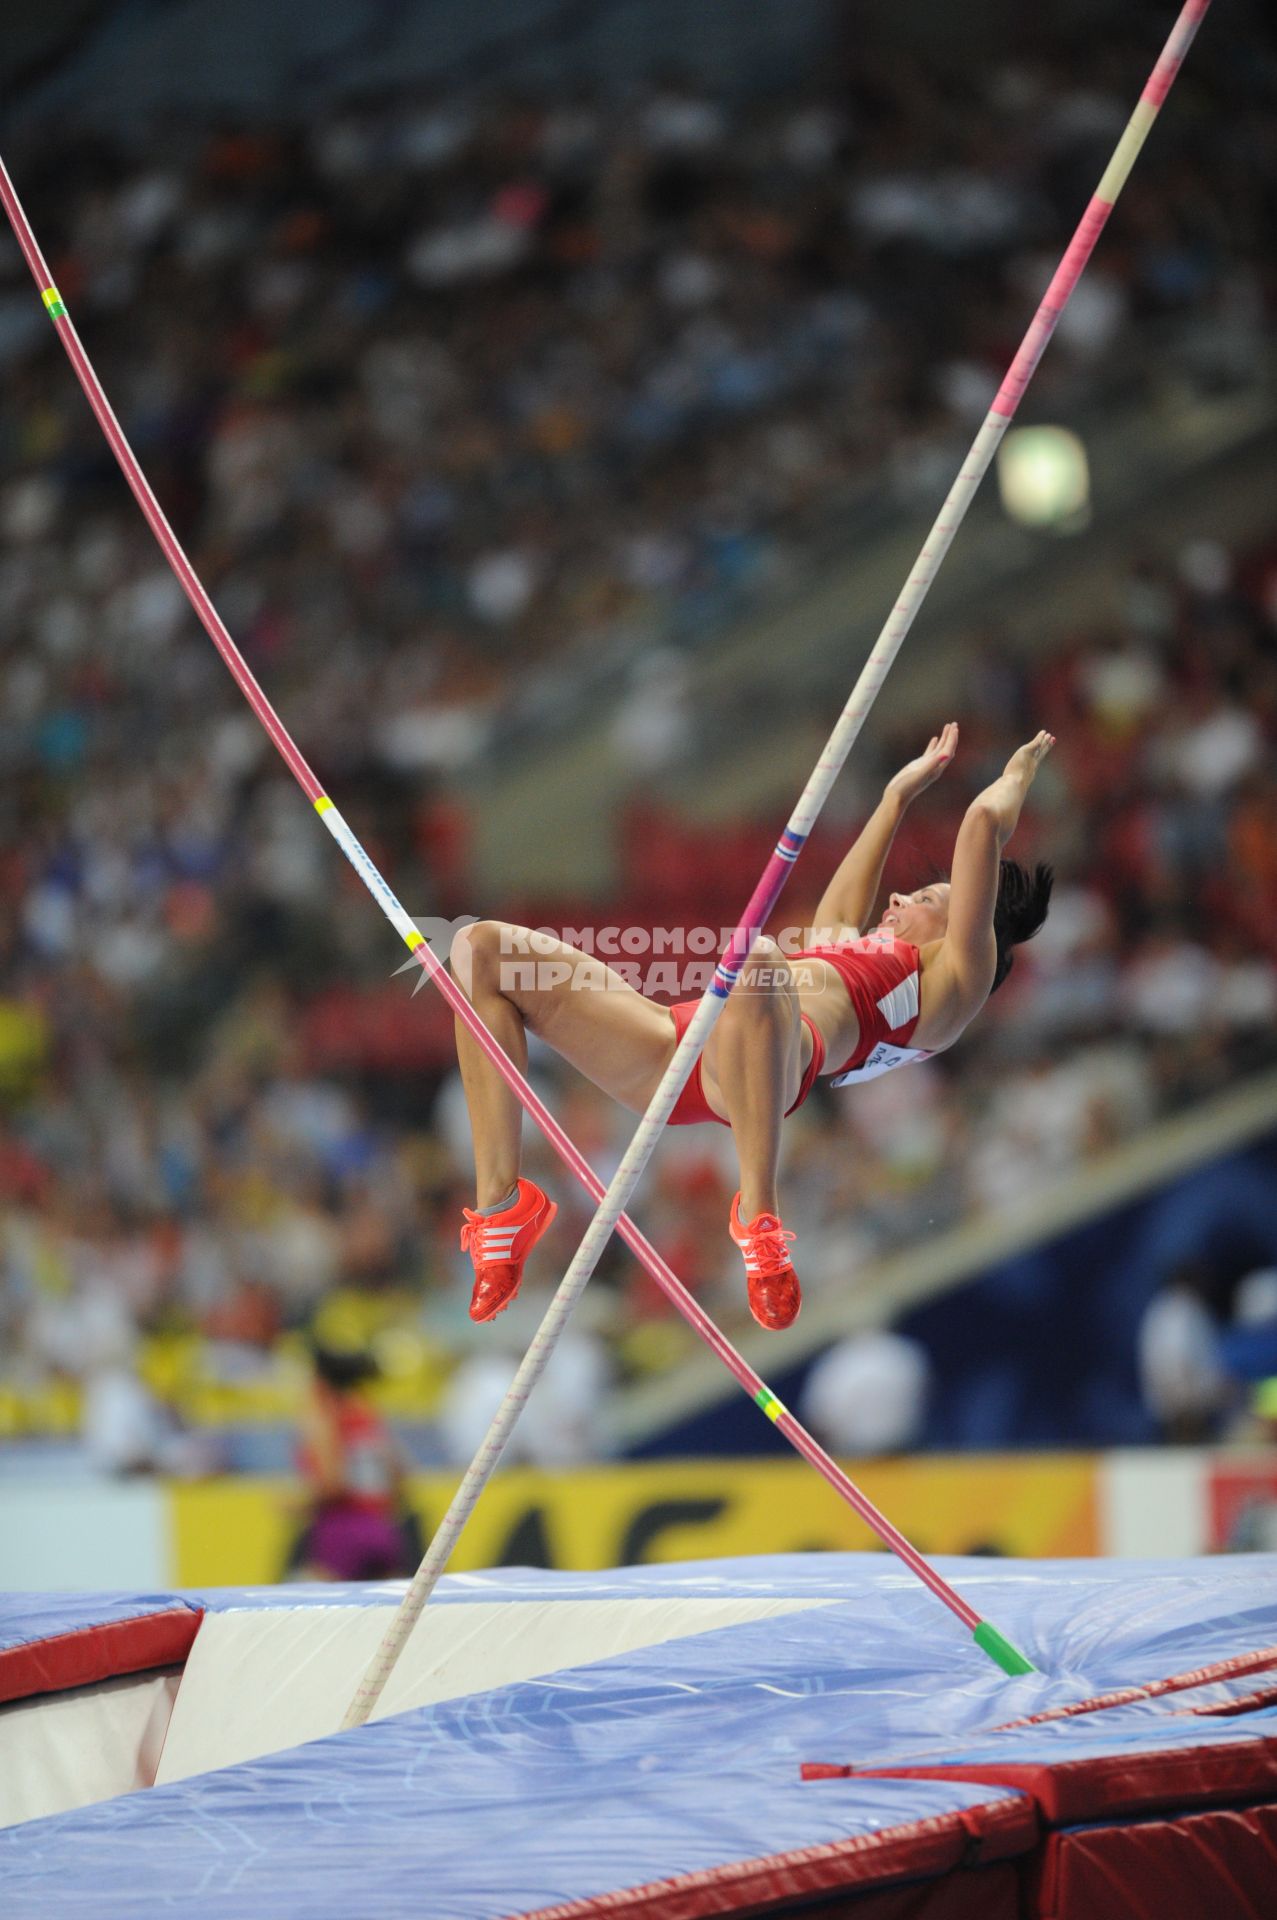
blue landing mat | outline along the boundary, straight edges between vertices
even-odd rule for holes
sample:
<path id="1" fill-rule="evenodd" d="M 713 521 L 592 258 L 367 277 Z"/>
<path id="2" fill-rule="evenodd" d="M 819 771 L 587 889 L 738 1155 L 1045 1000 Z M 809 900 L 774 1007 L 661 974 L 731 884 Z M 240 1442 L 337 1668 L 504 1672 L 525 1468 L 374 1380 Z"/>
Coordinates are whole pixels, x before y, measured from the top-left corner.
<path id="1" fill-rule="evenodd" d="M 947 1871 L 940 1839 L 953 1836 L 952 1867 L 974 1822 L 1015 1811 L 1016 1793 L 959 1779 L 802 1779 L 805 1761 L 871 1767 L 994 1758 L 1048 1766 L 1092 1751 L 1241 1747 L 1275 1731 L 1271 1712 L 1208 1718 L 1197 1710 L 1241 1699 L 1277 1671 L 1277 1556 L 1251 1556 L 1179 1563 L 939 1561 L 942 1573 L 1042 1669 L 1012 1681 L 995 1669 L 933 1597 L 884 1555 L 838 1555 L 696 1563 L 571 1575 L 515 1570 L 450 1578 L 439 1603 L 711 1595 L 821 1599 L 826 1606 L 713 1630 L 411 1712 L 288 1752 L 0 1832 L 0 1909 L 8 1920 L 110 1920 L 180 1911 L 184 1920 L 409 1920 L 487 1920 L 595 1902 L 650 1883 L 717 1889 L 704 1911 L 729 1911 L 748 1862 L 776 1862 L 768 1887 L 782 1894 L 842 1885 L 848 1860 L 879 1857 L 887 1878 Z M 0 1645 L 185 1604 L 208 1609 L 393 1603 L 401 1589 L 324 1587 L 76 1599 L 24 1597 L 0 1604 Z M 1103 1710 L 998 1733 L 1010 1721 L 1206 1669 L 1197 1685 Z"/>

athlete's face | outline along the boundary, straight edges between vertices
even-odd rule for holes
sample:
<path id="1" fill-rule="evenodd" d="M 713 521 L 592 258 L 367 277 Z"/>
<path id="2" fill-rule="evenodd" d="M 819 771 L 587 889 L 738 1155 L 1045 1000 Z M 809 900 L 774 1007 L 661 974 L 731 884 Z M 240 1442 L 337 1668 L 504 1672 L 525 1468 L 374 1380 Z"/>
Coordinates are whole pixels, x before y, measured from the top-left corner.
<path id="1" fill-rule="evenodd" d="M 947 929 L 949 898 L 949 883 L 937 882 L 910 894 L 892 893 L 887 911 L 883 915 L 880 924 L 900 939 L 918 947 L 942 939 Z"/>

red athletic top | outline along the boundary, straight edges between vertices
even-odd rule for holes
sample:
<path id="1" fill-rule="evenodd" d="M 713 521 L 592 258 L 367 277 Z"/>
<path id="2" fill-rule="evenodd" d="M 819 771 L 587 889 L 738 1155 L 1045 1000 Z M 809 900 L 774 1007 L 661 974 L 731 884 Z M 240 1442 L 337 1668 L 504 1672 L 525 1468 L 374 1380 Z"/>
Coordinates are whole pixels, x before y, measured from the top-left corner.
<path id="1" fill-rule="evenodd" d="M 917 947 L 899 939 L 888 930 L 879 930 L 837 946 L 810 948 L 790 957 L 794 968 L 805 958 L 826 960 L 844 981 L 859 1028 L 859 1039 L 853 1055 L 830 1075 L 832 1085 L 856 1084 L 928 1056 L 926 1051 L 909 1047 L 919 1017 L 921 969 Z"/>
<path id="2" fill-rule="evenodd" d="M 920 962 L 917 948 L 896 938 L 890 931 L 880 930 L 836 947 L 816 947 L 788 957 L 800 981 L 799 963 L 806 957 L 828 961 L 843 979 L 859 1024 L 859 1041 L 851 1058 L 830 1077 L 835 1088 L 872 1079 L 899 1066 L 929 1057 L 926 1051 L 908 1047 L 920 1012 Z M 669 1126 L 713 1121 L 730 1125 L 710 1108 L 705 1098 L 699 1058 L 669 1118 Z M 811 1017 L 805 1011 L 801 1018 L 812 1034 L 812 1054 L 795 1100 L 786 1117 L 802 1105 L 824 1066 L 824 1042 Z M 677 1038 L 681 1038 L 700 1001 L 689 1001 L 671 1007 Z"/>

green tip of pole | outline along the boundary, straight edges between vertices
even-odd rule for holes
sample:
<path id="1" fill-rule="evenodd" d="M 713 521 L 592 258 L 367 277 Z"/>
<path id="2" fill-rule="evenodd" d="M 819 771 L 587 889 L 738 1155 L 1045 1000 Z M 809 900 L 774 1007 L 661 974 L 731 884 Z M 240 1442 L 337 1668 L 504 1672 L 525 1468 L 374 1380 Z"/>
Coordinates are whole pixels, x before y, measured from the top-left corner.
<path id="1" fill-rule="evenodd" d="M 1018 1675 L 1036 1671 L 1031 1662 L 1023 1655 L 989 1622 L 981 1621 L 973 1631 L 973 1637 L 977 1645 L 1008 1675 Z"/>

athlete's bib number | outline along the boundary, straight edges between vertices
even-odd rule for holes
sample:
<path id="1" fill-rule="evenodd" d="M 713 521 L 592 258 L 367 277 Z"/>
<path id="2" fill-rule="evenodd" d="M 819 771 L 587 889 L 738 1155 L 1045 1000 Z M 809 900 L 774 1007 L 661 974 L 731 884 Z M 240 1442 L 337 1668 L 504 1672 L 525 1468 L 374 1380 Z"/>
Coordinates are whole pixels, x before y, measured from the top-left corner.
<path id="1" fill-rule="evenodd" d="M 896 1068 L 928 1057 L 924 1050 L 894 1047 L 885 1043 L 879 1043 L 859 1066 L 831 1078 L 830 1085 L 839 1088 L 852 1083 L 860 1083 L 880 1076 Z"/>

